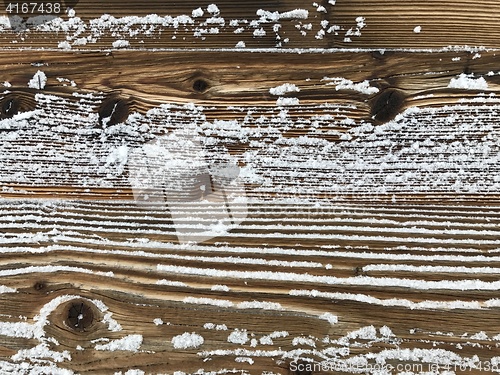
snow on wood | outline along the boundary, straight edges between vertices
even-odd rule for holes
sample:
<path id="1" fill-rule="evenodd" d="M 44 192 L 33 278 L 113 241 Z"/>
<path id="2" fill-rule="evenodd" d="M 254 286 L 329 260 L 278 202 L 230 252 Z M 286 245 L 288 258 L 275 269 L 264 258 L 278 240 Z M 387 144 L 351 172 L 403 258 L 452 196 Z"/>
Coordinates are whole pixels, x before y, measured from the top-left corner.
<path id="1" fill-rule="evenodd" d="M 138 351 L 143 341 L 142 335 L 132 334 L 134 335 L 128 335 L 120 339 L 113 340 L 105 344 L 99 344 L 95 346 L 95 349 L 101 351 L 114 351 L 118 350 L 136 352 Z"/>
<path id="2" fill-rule="evenodd" d="M 204 340 L 201 335 L 194 333 L 190 333 L 186 332 L 181 335 L 178 335 L 172 338 L 172 344 L 175 349 L 184 349 L 197 348 L 204 344 Z"/>
<path id="3" fill-rule="evenodd" d="M 44 89 L 45 86 L 47 82 L 47 77 L 43 71 L 38 70 L 38 71 L 28 83 L 28 87 L 30 88 L 39 89 L 39 90 Z"/>
<path id="4" fill-rule="evenodd" d="M 4 350 L 0 365 L 7 373 L 74 373 L 84 368 L 99 374 L 112 370 L 122 374 L 165 373 L 285 373 L 295 360 L 331 369 L 330 373 L 376 373 L 375 366 L 394 366 L 401 363 L 428 366 L 460 366 L 478 371 L 480 360 L 498 364 L 500 337 L 495 327 L 500 273 L 499 154 L 497 115 L 496 52 L 477 46 L 445 47 L 441 41 L 425 44 L 433 30 L 432 20 L 413 19 L 401 28 L 422 50 L 358 48 L 363 41 L 397 43 L 389 38 L 376 38 L 384 15 L 352 1 L 349 6 L 333 1 L 303 5 L 285 3 L 277 10 L 264 3 L 250 12 L 240 4 L 180 4 L 166 12 L 128 14 L 126 10 L 104 14 L 86 13 L 77 8 L 23 33 L 11 33 L 8 22 L 0 21 L 2 35 L 20 48 L 32 42 L 34 49 L 1 53 L 5 91 L 1 97 L 0 148 L 2 275 L 0 329 Z M 170 168 L 212 166 L 178 194 L 190 198 L 174 207 L 188 214 L 176 219 L 163 200 L 138 205 L 131 190 L 131 154 L 164 135 L 173 146 L 156 165 L 146 157 L 140 165 L 157 177 Z M 211 220 L 220 216 L 220 202 L 231 202 L 230 210 L 241 222 Z M 218 191 L 216 171 L 232 171 L 228 179 L 241 181 Z M 50 42 L 49 53 L 35 48 L 45 36 Z M 191 240 L 178 241 L 179 229 Z M 162 154 L 158 148 L 150 147 L 151 154 Z M 190 147 L 198 141 L 202 153 Z M 150 195 L 165 193 L 161 186 Z M 350 43 L 352 50 L 336 48 Z"/>

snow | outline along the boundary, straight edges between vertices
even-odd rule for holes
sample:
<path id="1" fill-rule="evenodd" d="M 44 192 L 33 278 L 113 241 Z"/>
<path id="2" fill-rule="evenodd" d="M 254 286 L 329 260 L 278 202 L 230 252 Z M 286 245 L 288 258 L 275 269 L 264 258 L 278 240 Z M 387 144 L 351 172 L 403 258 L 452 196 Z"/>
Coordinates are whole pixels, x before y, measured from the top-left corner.
<path id="1" fill-rule="evenodd" d="M 112 44 L 113 48 L 123 48 L 130 47 L 130 42 L 127 40 L 120 39 L 115 41 Z"/>
<path id="2" fill-rule="evenodd" d="M 300 103 L 299 99 L 294 97 L 281 97 L 277 99 L 276 104 L 278 106 L 292 106 L 299 105 Z"/>
<path id="3" fill-rule="evenodd" d="M 425 272 L 439 274 L 449 273 L 481 274 L 500 274 L 500 267 L 478 267 L 456 266 L 432 266 L 428 265 L 422 266 L 418 266 L 403 264 L 375 264 L 371 265 L 363 266 L 363 271 L 393 271 L 416 272 Z"/>
<path id="4" fill-rule="evenodd" d="M 202 297 L 201 298 L 195 297 L 185 297 L 183 300 L 184 303 L 200 304 L 211 305 L 221 307 L 233 307 L 234 303 L 228 300 L 223 300 L 210 298 Z"/>
<path id="5" fill-rule="evenodd" d="M 255 362 L 254 361 L 252 358 L 248 357 L 236 357 L 235 360 L 235 362 L 240 363 L 247 363 L 251 365 Z"/>
<path id="6" fill-rule="evenodd" d="M 145 372 L 139 369 L 131 369 L 122 374 L 121 370 L 120 372 L 115 372 L 114 375 L 145 375 Z"/>
<path id="7" fill-rule="evenodd" d="M 295 337 L 294 339 L 293 337 L 292 344 L 294 346 L 300 346 L 304 345 L 309 346 L 315 348 L 316 346 L 315 340 L 311 338 L 305 337 Z"/>
<path id="8" fill-rule="evenodd" d="M 230 289 L 227 285 L 223 285 L 217 284 L 218 285 L 213 285 L 211 288 L 212 291 L 218 291 L 229 292 L 230 290 Z"/>
<path id="9" fill-rule="evenodd" d="M 185 349 L 198 348 L 204 343 L 204 339 L 200 334 L 186 332 L 181 335 L 174 336 L 172 339 L 172 344 L 175 349 Z"/>
<path id="10" fill-rule="evenodd" d="M 175 281 L 163 279 L 161 280 L 159 280 L 155 283 L 158 285 L 164 285 L 178 287 L 187 287 L 189 286 L 185 283 L 180 281 Z"/>
<path id="11" fill-rule="evenodd" d="M 351 90 L 359 92 L 368 95 L 374 94 L 379 92 L 379 89 L 370 85 L 369 81 L 366 80 L 358 83 L 354 83 L 353 81 L 340 77 L 328 78 L 330 77 L 324 77 L 322 81 L 328 81 L 327 85 L 335 85 L 336 91 L 343 90 Z"/>
<path id="12" fill-rule="evenodd" d="M 281 96 L 287 93 L 294 92 L 300 92 L 300 89 L 294 84 L 286 83 L 269 89 L 270 94 L 273 95 Z"/>
<path id="13" fill-rule="evenodd" d="M 244 330 L 236 329 L 230 333 L 227 339 L 228 342 L 236 344 L 242 344 L 240 345 L 246 344 L 249 340 L 248 334 L 247 330 Z"/>
<path id="14" fill-rule="evenodd" d="M 426 300 L 418 302 L 414 302 L 409 300 L 397 298 L 380 299 L 369 295 L 350 293 L 337 293 L 323 292 L 316 290 L 291 290 L 289 295 L 298 296 L 307 296 L 316 298 L 328 298 L 335 300 L 355 301 L 372 305 L 387 306 L 394 306 L 407 308 L 411 310 L 426 310 L 430 309 L 437 310 L 451 310 L 456 309 L 479 310 L 485 308 L 500 306 L 499 300 L 491 299 L 481 303 L 477 301 L 456 300 L 450 301 L 444 301 Z"/>
<path id="15" fill-rule="evenodd" d="M 456 78 L 452 78 L 448 84 L 448 88 L 464 89 L 469 90 L 487 90 L 489 86 L 485 79 L 483 77 L 475 78 L 473 74 L 468 74 L 462 73 Z"/>
<path id="16" fill-rule="evenodd" d="M 235 46 L 235 48 L 245 48 L 246 46 L 245 42 L 243 41 L 239 41 Z"/>
<path id="17" fill-rule="evenodd" d="M 160 318 L 155 318 L 153 321 L 153 323 L 157 326 L 164 324 L 163 320 Z"/>
<path id="18" fill-rule="evenodd" d="M 344 278 L 332 276 L 323 276 L 286 272 L 262 271 L 241 271 L 197 268 L 193 267 L 162 265 L 157 266 L 158 271 L 171 273 L 209 276 L 229 278 L 283 281 L 292 281 L 312 283 L 328 285 L 347 285 L 393 287 L 408 288 L 418 290 L 436 290 L 440 289 L 447 290 L 495 290 L 500 288 L 500 281 L 485 281 L 477 279 L 451 280 L 443 280 L 435 281 L 412 279 L 389 277 L 380 277 L 358 276 Z M 233 302 L 225 300 L 218 300 L 207 298 L 202 298 L 186 297 L 183 302 L 190 303 L 197 303 L 210 304 L 223 307 L 233 307 Z"/>
<path id="19" fill-rule="evenodd" d="M 205 323 L 203 327 L 203 328 L 211 330 L 223 331 L 227 331 L 228 329 L 226 325 L 224 324 L 223 324 Z"/>
<path id="20" fill-rule="evenodd" d="M 71 44 L 67 41 L 62 41 L 58 43 L 58 48 L 66 50 L 70 50 L 72 48 Z"/>
<path id="21" fill-rule="evenodd" d="M 13 293 L 17 293 L 17 289 L 9 287 L 4 285 L 0 285 L 0 294 Z"/>
<path id="22" fill-rule="evenodd" d="M 29 339 L 34 337 L 34 325 L 24 322 L 0 322 L 0 335 L 10 337 L 25 338 Z"/>
<path id="23" fill-rule="evenodd" d="M 260 29 L 255 29 L 253 33 L 253 36 L 256 37 L 262 37 L 266 35 L 266 31 L 262 28 L 258 28 Z"/>
<path id="24" fill-rule="evenodd" d="M 254 309 L 273 310 L 283 310 L 283 308 L 280 303 L 273 302 L 259 301 L 244 301 L 239 303 L 238 303 L 237 307 L 241 309 Z"/>
<path id="25" fill-rule="evenodd" d="M 28 349 L 21 349 L 14 355 L 10 358 L 14 361 L 21 361 L 26 360 L 35 361 L 43 359 L 50 359 L 55 362 L 71 361 L 71 356 L 69 351 L 57 352 L 50 349 L 47 343 L 44 342 L 32 348 Z"/>
<path id="26" fill-rule="evenodd" d="M 389 327 L 384 325 L 384 326 L 379 329 L 380 334 L 385 337 L 393 337 L 394 335 L 392 331 Z"/>
<path id="27" fill-rule="evenodd" d="M 37 89 L 41 90 L 44 89 L 47 81 L 47 77 L 43 71 L 38 70 L 33 77 L 28 83 L 28 87 L 30 88 Z"/>
<path id="28" fill-rule="evenodd" d="M 415 26 L 413 30 L 414 33 L 420 33 L 422 29 L 422 27 L 420 26 Z"/>
<path id="29" fill-rule="evenodd" d="M 334 325 L 338 323 L 338 317 L 328 312 L 326 312 L 319 316 L 320 319 L 328 321 L 331 325 Z"/>
<path id="30" fill-rule="evenodd" d="M 308 10 L 304 9 L 294 9 L 296 10 L 288 11 L 281 13 L 279 18 L 284 20 L 289 19 L 306 19 L 310 16 Z"/>
<path id="31" fill-rule="evenodd" d="M 193 10 L 192 13 L 192 17 L 194 18 L 198 17 L 202 17 L 204 14 L 204 12 L 202 8 L 200 7 L 198 8 Z"/>
<path id="32" fill-rule="evenodd" d="M 277 339 L 289 337 L 289 333 L 286 331 L 275 331 L 271 333 L 272 334 L 262 336 L 259 340 L 260 344 L 263 345 L 274 345 L 274 343 L 273 339 Z"/>
<path id="33" fill-rule="evenodd" d="M 128 335 L 120 339 L 113 340 L 105 344 L 99 344 L 95 345 L 95 350 L 106 351 L 126 351 L 137 352 L 142 344 L 143 340 L 143 336 L 139 334 L 131 334 L 133 335 Z"/>
<path id="34" fill-rule="evenodd" d="M 220 11 L 216 4 L 211 4 L 207 7 L 207 11 L 212 14 L 216 15 L 220 13 Z"/>

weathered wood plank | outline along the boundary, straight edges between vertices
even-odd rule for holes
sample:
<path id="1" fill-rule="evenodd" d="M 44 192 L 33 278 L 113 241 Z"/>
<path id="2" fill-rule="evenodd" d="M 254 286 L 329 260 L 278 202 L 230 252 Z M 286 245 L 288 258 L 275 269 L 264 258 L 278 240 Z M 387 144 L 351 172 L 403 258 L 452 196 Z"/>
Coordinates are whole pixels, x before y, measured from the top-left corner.
<path id="1" fill-rule="evenodd" d="M 102 373 L 139 368 L 148 373 L 194 372 L 201 368 L 205 371 L 244 369 L 250 373 L 286 373 L 289 364 L 296 356 L 315 360 L 327 369 L 335 363 L 339 366 L 355 359 L 369 361 L 359 367 L 367 369 L 375 364 L 370 358 L 376 354 L 393 366 L 415 362 L 425 369 L 439 365 L 444 371 L 448 355 L 453 355 L 452 367 L 477 354 L 482 361 L 490 361 L 498 354 L 496 286 L 500 261 L 497 256 L 500 216 L 496 207 L 439 207 L 374 206 L 361 210 L 356 206 L 335 206 L 336 212 L 303 218 L 306 207 L 285 207 L 277 205 L 250 208 L 248 219 L 238 229 L 200 245 L 186 247 L 171 242 L 174 229 L 163 210 L 147 221 L 134 203 L 33 201 L 2 201 L 2 241 L 8 246 L 0 260 L 2 283 L 18 291 L 2 294 L 2 333 L 8 337 L 9 325 L 17 322 L 24 325 L 26 339 L 11 338 L 4 341 L 3 358 L 44 342 L 55 352 L 69 351 L 73 360 L 54 365 L 79 372 Z M 68 309 L 82 300 L 93 309 L 94 317 L 82 333 L 79 328 L 72 334 L 67 322 Z M 96 350 L 107 340 L 118 340 L 129 335 L 142 335 L 140 347 L 114 352 Z M 184 350 L 172 346 L 172 338 L 185 332 L 194 332 L 205 339 L 202 345 Z M 266 247 L 262 248 L 262 240 L 248 242 L 246 226 L 253 226 L 256 237 L 265 235 Z M 293 243 L 282 237 L 288 225 L 294 238 Z M 339 322 L 319 319 L 326 312 Z M 15 221 L 23 222 L 25 231 L 16 231 Z M 37 233 L 36 243 L 25 237 L 27 233 Z M 46 311 L 50 325 L 39 325 Z M 44 336 L 37 336 L 36 326 L 43 328 Z M 410 350 L 412 360 L 405 359 L 405 350 Z M 58 345 L 50 342 L 50 337 L 56 337 Z M 385 232 L 383 242 L 376 238 Z M 309 230 L 302 233 L 298 224 Z M 317 220 L 322 223 L 314 232 Z"/>
<path id="2" fill-rule="evenodd" d="M 75 14 L 60 14 L 61 18 L 33 26 L 23 24 L 10 13 L 10 19 L 4 18 L 0 31 L 0 45 L 9 48 L 30 47 L 87 49 L 138 48 L 232 48 L 239 46 L 250 48 L 416 48 L 424 49 L 458 46 L 498 48 L 498 24 L 499 4 L 494 1 L 483 1 L 479 4 L 466 0 L 433 0 L 404 2 L 393 0 L 342 0 L 330 1 L 324 0 L 308 3 L 296 0 L 278 1 L 253 1 L 240 3 L 224 0 L 216 2 L 217 7 L 211 7 L 212 1 L 169 1 L 125 2 L 114 0 L 103 3 L 89 0 L 80 0 L 73 8 Z M 66 10 L 70 2 L 63 2 L 62 9 Z M 19 14 L 26 22 L 29 17 L 25 14 Z"/>
<path id="3" fill-rule="evenodd" d="M 370 53 L 336 53 L 333 62 L 329 54 L 266 54 L 265 64 L 270 73 L 254 74 L 263 68 L 262 55 L 231 53 L 230 60 L 215 53 L 203 54 L 209 59 L 200 66 L 195 53 L 156 52 L 154 62 L 143 52 L 104 54 L 40 53 L 25 56 L 21 53 L 2 55 L 5 66 L 0 78 L 9 84 L 0 103 L 4 109 L 2 181 L 7 195 L 29 191 L 34 194 L 75 193 L 80 197 L 132 197 L 130 167 L 116 160 L 118 150 L 133 154 L 150 141 L 162 136 L 187 131 L 197 135 L 211 162 L 234 162 L 246 172 L 245 189 L 249 196 L 314 197 L 327 198 L 365 196 L 371 199 L 443 199 L 451 196 L 462 201 L 487 195 L 498 197 L 498 144 L 495 140 L 499 130 L 495 121 L 497 110 L 497 73 L 491 69 L 497 60 L 495 53 L 487 53 L 470 63 L 455 59 L 455 51 L 426 56 L 400 52 L 381 57 Z M 42 70 L 47 79 L 43 89 L 26 87 L 37 73 Z M 272 90 L 286 84 L 293 85 L 295 92 L 277 94 Z M 456 88 L 452 83 L 481 84 L 476 89 Z M 196 85 L 206 81 L 207 88 L 199 92 Z M 293 104 L 282 105 L 281 100 L 294 100 Z M 142 62 L 141 70 L 131 69 Z M 33 60 L 42 65 L 32 67 Z M 194 61 L 192 67 L 184 61 Z M 285 63 L 289 69 L 279 69 Z"/>

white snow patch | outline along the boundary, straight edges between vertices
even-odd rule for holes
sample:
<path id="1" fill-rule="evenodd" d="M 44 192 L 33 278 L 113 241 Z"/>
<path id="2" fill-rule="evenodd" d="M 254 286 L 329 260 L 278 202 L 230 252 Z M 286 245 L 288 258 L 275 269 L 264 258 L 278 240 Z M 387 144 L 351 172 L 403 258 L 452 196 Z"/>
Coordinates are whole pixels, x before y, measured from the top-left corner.
<path id="1" fill-rule="evenodd" d="M 185 283 L 180 281 L 175 281 L 163 279 L 156 281 L 157 286 L 158 285 L 164 285 L 180 287 L 185 287 L 189 286 Z"/>
<path id="2" fill-rule="evenodd" d="M 483 340 L 481 341 L 489 340 L 489 338 L 487 334 L 483 331 L 481 331 L 477 333 L 471 336 L 470 335 L 470 339 L 475 340 Z"/>
<path id="3" fill-rule="evenodd" d="M 124 337 L 120 339 L 113 340 L 108 343 L 104 344 L 97 344 L 95 347 L 96 350 L 105 351 L 126 351 L 137 352 L 141 345 L 143 341 L 143 336 L 139 334 L 129 335 Z"/>
<path id="4" fill-rule="evenodd" d="M 299 105 L 300 103 L 299 99 L 294 97 L 287 98 L 283 97 L 281 97 L 277 99 L 276 104 L 278 106 L 288 106 Z"/>
<path id="5" fill-rule="evenodd" d="M 219 324 L 209 323 L 211 322 L 204 324 L 203 328 L 210 330 L 225 331 L 229 330 L 225 324 Z"/>
<path id="6" fill-rule="evenodd" d="M 120 39 L 115 41 L 112 44 L 113 48 L 126 48 L 130 46 L 130 42 L 127 40 Z"/>
<path id="7" fill-rule="evenodd" d="M 153 321 L 153 323 L 157 326 L 164 324 L 163 320 L 160 318 L 155 318 Z"/>
<path id="8" fill-rule="evenodd" d="M 0 294 L 11 293 L 17 293 L 17 289 L 9 287 L 4 285 L 0 285 Z"/>
<path id="9" fill-rule="evenodd" d="M 233 307 L 234 305 L 232 301 L 226 300 L 215 299 L 203 297 L 199 298 L 195 297 L 185 297 L 183 300 L 184 303 L 201 304 L 217 306 L 222 307 Z"/>
<path id="10" fill-rule="evenodd" d="M 204 342 L 204 338 L 200 335 L 193 332 L 192 333 L 186 332 L 181 335 L 174 336 L 171 341 L 174 348 L 177 349 L 182 349 L 197 348 L 201 346 Z"/>
<path id="11" fill-rule="evenodd" d="M 216 4 L 211 4 L 207 7 L 207 11 L 212 14 L 215 15 L 219 14 L 220 12 L 220 11 Z"/>
<path id="12" fill-rule="evenodd" d="M 326 312 L 319 316 L 320 319 L 328 321 L 331 325 L 334 325 L 338 323 L 338 317 L 328 312 Z"/>
<path id="13" fill-rule="evenodd" d="M 420 33 L 422 29 L 422 27 L 420 26 L 415 26 L 413 30 L 414 33 Z"/>
<path id="14" fill-rule="evenodd" d="M 217 284 L 218 285 L 213 285 L 211 288 L 212 291 L 218 291 L 229 292 L 230 290 L 230 289 L 227 285 L 223 285 Z"/>
<path id="15" fill-rule="evenodd" d="M 116 167 L 118 173 L 122 173 L 127 163 L 129 148 L 125 145 L 120 145 L 122 146 L 111 148 L 109 153 L 106 159 L 106 166 L 108 167 L 112 165 Z"/>
<path id="16" fill-rule="evenodd" d="M 315 348 L 316 346 L 314 339 L 300 336 L 301 337 L 295 337 L 292 341 L 292 345 L 295 346 L 302 345 L 306 345 Z"/>
<path id="17" fill-rule="evenodd" d="M 243 309 L 254 309 L 273 310 L 283 310 L 283 308 L 280 303 L 263 301 L 243 301 L 238 304 L 237 307 Z"/>
<path id="18" fill-rule="evenodd" d="M 248 357 L 236 357 L 235 360 L 235 362 L 240 363 L 245 363 L 245 362 L 251 365 L 255 362 L 254 361 L 252 358 Z"/>
<path id="19" fill-rule="evenodd" d="M 258 28 L 260 29 L 255 29 L 253 33 L 253 36 L 256 37 L 262 37 L 266 35 L 266 31 L 262 28 Z"/>
<path id="20" fill-rule="evenodd" d="M 309 14 L 308 10 L 304 9 L 295 9 L 295 10 L 284 12 L 280 14 L 280 19 L 307 19 L 309 15 Z"/>
<path id="21" fill-rule="evenodd" d="M 34 325 L 24 322 L 0 322 L 0 335 L 10 337 L 25 338 L 29 339 L 34 337 Z"/>
<path id="22" fill-rule="evenodd" d="M 72 48 L 71 44 L 67 41 L 62 41 L 58 43 L 58 48 L 66 50 L 68 50 Z"/>
<path id="23" fill-rule="evenodd" d="M 30 88 L 39 89 L 44 89 L 45 86 L 47 81 L 47 77 L 45 73 L 39 70 L 38 70 L 33 77 L 28 83 L 28 87 Z"/>
<path id="24" fill-rule="evenodd" d="M 287 331 L 275 331 L 271 333 L 271 334 L 263 336 L 259 339 L 261 345 L 272 345 L 274 344 L 273 339 L 284 338 L 290 335 Z"/>
<path id="25" fill-rule="evenodd" d="M 248 334 L 246 330 L 242 330 L 236 329 L 234 331 L 230 333 L 227 339 L 228 342 L 242 345 L 248 342 L 249 338 L 248 339 Z"/>
<path id="26" fill-rule="evenodd" d="M 55 362 L 62 362 L 66 360 L 71 361 L 71 356 L 69 351 L 57 352 L 50 349 L 47 343 L 44 342 L 32 348 L 28 349 L 21 349 L 14 355 L 10 358 L 14 361 L 21 361 L 26 360 L 35 361 L 48 358 Z"/>
<path id="27" fill-rule="evenodd" d="M 235 48 L 245 48 L 246 46 L 245 42 L 243 41 L 239 41 L 235 46 Z"/>
<path id="28" fill-rule="evenodd" d="M 104 315 L 102 322 L 108 325 L 108 329 L 113 332 L 117 332 L 122 330 L 122 326 L 114 319 L 112 317 L 113 313 L 109 312 Z M 106 308 L 105 312 L 107 310 L 107 306 Z"/>
<path id="29" fill-rule="evenodd" d="M 384 325 L 384 326 L 379 329 L 380 334 L 385 337 L 393 337 L 395 336 L 392 331 L 389 327 Z"/>
<path id="30" fill-rule="evenodd" d="M 332 81 L 326 84 L 329 85 L 335 85 L 336 91 L 343 90 L 350 90 L 357 91 L 361 93 L 369 95 L 374 94 L 379 92 L 378 88 L 370 86 L 370 82 L 366 80 L 358 83 L 354 83 L 353 81 L 340 77 L 328 78 L 330 77 L 324 77 L 322 81 Z"/>
<path id="31" fill-rule="evenodd" d="M 131 369 L 122 374 L 121 370 L 120 372 L 115 372 L 114 375 L 144 375 L 145 373 L 145 372 L 139 369 Z"/>
<path id="32" fill-rule="evenodd" d="M 300 92 L 300 89 L 294 84 L 286 83 L 269 89 L 270 94 L 273 95 L 281 96 L 287 93 L 294 92 Z"/>
<path id="33" fill-rule="evenodd" d="M 198 8 L 193 10 L 192 13 L 192 17 L 194 18 L 198 17 L 202 17 L 204 14 L 204 13 L 201 7 Z"/>
<path id="34" fill-rule="evenodd" d="M 472 78 L 474 74 L 468 74 L 462 73 L 456 78 L 452 78 L 449 83 L 447 88 L 452 88 L 472 90 L 484 90 L 488 89 L 488 84 L 484 78 L 480 77 L 476 79 Z"/>

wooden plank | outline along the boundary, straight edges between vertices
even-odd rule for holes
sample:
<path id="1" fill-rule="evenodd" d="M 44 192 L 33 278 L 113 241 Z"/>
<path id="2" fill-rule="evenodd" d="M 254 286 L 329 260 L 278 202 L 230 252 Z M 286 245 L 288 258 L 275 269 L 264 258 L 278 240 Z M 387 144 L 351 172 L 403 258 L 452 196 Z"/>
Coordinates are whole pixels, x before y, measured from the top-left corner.
<path id="1" fill-rule="evenodd" d="M 53 366 L 97 373 L 139 368 L 148 373 L 194 372 L 201 368 L 210 372 L 236 368 L 253 373 L 268 371 L 285 374 L 290 361 L 297 357 L 313 359 L 326 368 L 365 358 L 374 367 L 371 356 L 377 355 L 393 366 L 415 363 L 426 368 L 434 366 L 446 367 L 447 356 L 453 355 L 452 368 L 477 355 L 485 363 L 498 355 L 496 320 L 496 285 L 500 261 L 497 256 L 500 216 L 496 207 L 424 206 L 372 206 L 362 210 L 357 206 L 335 206 L 336 213 L 303 216 L 307 207 L 287 207 L 285 216 L 280 205 L 252 206 L 245 224 L 225 235 L 199 245 L 186 247 L 172 243 L 174 230 L 164 210 L 149 214 L 147 221 L 134 203 L 85 202 L 2 201 L 3 240 L 8 250 L 1 258 L 2 283 L 17 289 L 17 293 L 2 293 L 2 331 L 5 335 L 11 323 L 24 324 L 27 338 L 4 340 L 3 356 L 6 360 L 20 349 L 46 343 L 54 352 L 70 351 L 72 359 Z M 83 302 L 93 310 L 93 318 L 83 332 L 68 328 L 68 309 Z M 97 351 L 107 339 L 118 340 L 131 335 L 142 335 L 141 350 L 129 352 L 121 344 L 119 352 Z M 205 339 L 201 346 L 184 350 L 173 347 L 172 338 L 192 331 Z M 29 332 L 41 326 L 46 336 L 31 338 Z M 104 316 L 110 312 L 122 330 L 117 329 Z M 326 312 L 339 322 L 319 319 Z M 266 247 L 253 239 L 265 236 Z M 17 230 L 16 221 L 24 223 L 22 233 Z M 36 244 L 25 236 L 29 233 L 37 237 Z M 41 324 L 45 312 L 50 325 Z M 285 233 L 293 236 L 293 242 L 286 240 Z M 46 340 L 56 337 L 58 345 Z M 322 227 L 314 229 L 318 219 Z"/>
<path id="2" fill-rule="evenodd" d="M 125 40 L 130 44 L 118 43 L 115 47 L 122 45 L 132 49 L 155 48 L 234 48 L 241 42 L 248 48 L 415 48 L 422 49 L 458 46 L 497 48 L 499 5 L 494 1 L 482 1 L 480 7 L 468 0 L 428 0 L 405 2 L 393 0 L 353 0 L 321 1 L 306 3 L 297 0 L 277 1 L 253 1 L 242 4 L 226 0 L 217 1 L 217 8 L 209 8 L 211 1 L 186 1 L 180 2 L 153 0 L 146 3 L 112 0 L 104 3 L 88 0 L 81 0 L 77 2 L 61 2 L 65 11 L 72 3 L 75 15 L 60 14 L 61 20 L 32 25 L 22 24 L 10 14 L 3 12 L 5 16 L 10 16 L 12 23 L 5 19 L 0 33 L 0 44 L 7 48 L 34 48 L 112 49 L 114 42 Z M 203 10 L 203 16 L 193 16 L 199 9 Z M 18 15 L 27 21 L 29 16 L 22 13 Z M 422 29 L 418 33 L 414 31 L 416 27 Z"/>
<path id="3" fill-rule="evenodd" d="M 119 163 L 110 159 L 119 147 L 130 153 L 138 152 L 145 144 L 163 135 L 177 134 L 188 128 L 208 150 L 206 157 L 214 162 L 232 161 L 252 175 L 244 181 L 249 196 L 347 197 L 391 199 L 442 199 L 448 195 L 463 201 L 486 194 L 498 197 L 496 133 L 500 130 L 494 120 L 497 106 L 498 73 L 492 70 L 498 60 L 494 52 L 466 62 L 467 53 L 444 52 L 437 55 L 417 55 L 403 52 L 380 56 L 372 53 L 335 53 L 335 61 L 327 54 L 266 54 L 265 63 L 270 73 L 254 74 L 263 68 L 262 55 L 235 53 L 223 56 L 215 52 L 203 54 L 209 60 L 200 64 L 195 52 L 157 52 L 153 62 L 147 52 L 129 52 L 78 54 L 37 52 L 29 54 L 13 53 L 0 55 L 5 67 L 0 80 L 9 82 L 0 105 L 23 113 L 24 122 L 6 122 L 2 152 L 5 162 L 0 169 L 5 194 L 41 194 L 74 193 L 79 197 L 107 198 L 106 194 L 131 199 L 130 173 Z M 472 90 L 449 87 L 460 79 L 483 84 L 486 88 Z M 26 87 L 39 70 L 47 79 L 43 89 Z M 272 89 L 287 84 L 301 91 L 276 95 Z M 296 104 L 282 106 L 280 100 L 295 100 Z M 60 155 L 45 166 L 47 155 Z M 4 117 L 20 116 L 4 110 Z M 207 86 L 199 91 L 197 83 Z M 283 63 L 290 68 L 279 70 Z"/>

